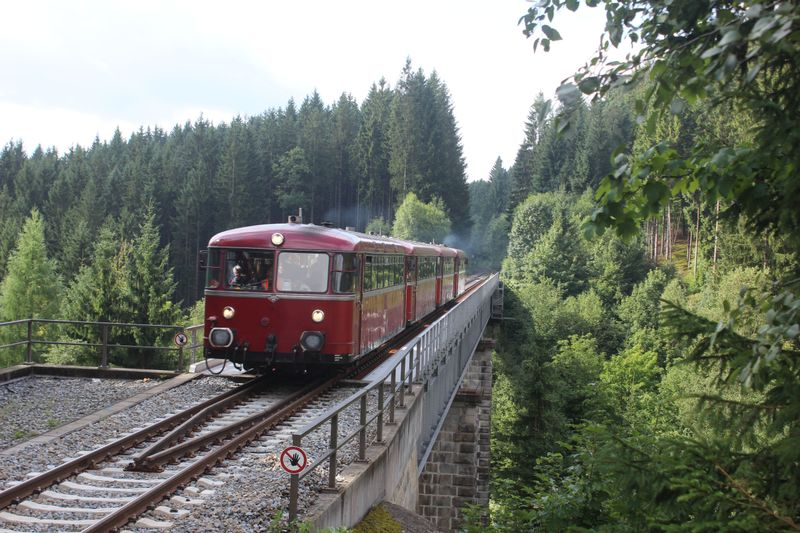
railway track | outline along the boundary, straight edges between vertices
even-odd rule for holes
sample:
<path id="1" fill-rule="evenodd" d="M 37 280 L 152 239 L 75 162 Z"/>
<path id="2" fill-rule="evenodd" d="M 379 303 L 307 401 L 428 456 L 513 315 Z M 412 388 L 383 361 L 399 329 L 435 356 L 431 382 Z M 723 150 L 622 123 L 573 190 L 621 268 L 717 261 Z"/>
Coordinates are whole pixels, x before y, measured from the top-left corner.
<path id="1" fill-rule="evenodd" d="M 149 509 L 155 508 L 164 520 L 144 519 L 138 528 L 163 528 L 169 526 L 169 518 L 177 518 L 189 513 L 186 507 L 202 504 L 204 500 L 193 498 L 172 498 L 169 505 L 155 506 L 180 488 L 200 479 L 195 494 L 214 487 L 217 481 L 203 478 L 204 474 L 328 391 L 343 379 L 353 377 L 354 373 L 380 362 L 378 353 L 347 372 L 293 388 L 293 392 L 269 393 L 263 390 L 271 381 L 265 378 L 255 379 L 216 397 L 161 420 L 45 472 L 36 474 L 0 492 L 0 532 L 23 531 L 109 531 L 121 528 Z"/>
<path id="2" fill-rule="evenodd" d="M 410 329 L 391 343 L 361 359 L 358 364 L 337 375 L 322 378 L 280 394 L 264 390 L 271 383 L 268 378 L 258 378 L 161 420 L 43 473 L 30 475 L 28 479 L 0 491 L 0 532 L 25 531 L 77 531 L 94 532 L 118 530 L 152 508 L 163 520 L 144 518 L 136 525 L 141 528 L 162 528 L 170 526 L 170 520 L 190 513 L 187 508 L 204 503 L 198 496 L 220 482 L 203 477 L 207 473 L 330 390 L 343 379 L 363 377 L 443 312 L 445 308 L 430 315 L 419 327 Z M 193 484 L 188 496 L 172 496 L 179 489 Z M 169 497 L 169 505 L 157 505 Z"/>
<path id="3" fill-rule="evenodd" d="M 263 391 L 264 380 L 257 379 L 128 435 L 43 473 L 35 475 L 0 492 L 0 527 L 4 531 L 24 530 L 51 531 L 107 531 L 120 528 L 179 488 L 201 477 L 207 471 L 329 389 L 335 382 L 335 378 L 301 387 L 290 393 L 276 394 Z"/>

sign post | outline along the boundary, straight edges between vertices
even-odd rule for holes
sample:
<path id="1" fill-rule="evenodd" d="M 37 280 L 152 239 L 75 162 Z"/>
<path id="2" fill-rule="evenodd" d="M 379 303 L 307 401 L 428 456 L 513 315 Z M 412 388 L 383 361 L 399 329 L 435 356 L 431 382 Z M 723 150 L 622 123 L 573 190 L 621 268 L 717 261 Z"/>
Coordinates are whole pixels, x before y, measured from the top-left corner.
<path id="1" fill-rule="evenodd" d="M 280 465 L 290 476 L 290 491 L 289 500 L 290 498 L 289 518 L 290 522 L 297 518 L 297 504 L 299 489 L 299 475 L 305 468 L 308 462 L 306 452 L 299 446 L 295 445 L 286 447 L 280 454 Z"/>

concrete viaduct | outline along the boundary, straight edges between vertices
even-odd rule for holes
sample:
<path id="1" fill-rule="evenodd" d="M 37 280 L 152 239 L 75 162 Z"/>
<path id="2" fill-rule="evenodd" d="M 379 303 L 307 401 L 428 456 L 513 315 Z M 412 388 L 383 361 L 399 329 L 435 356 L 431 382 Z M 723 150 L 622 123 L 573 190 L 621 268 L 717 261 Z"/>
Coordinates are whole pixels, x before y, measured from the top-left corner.
<path id="1" fill-rule="evenodd" d="M 294 444 L 302 446 L 303 436 L 321 428 L 331 428 L 330 456 L 315 459 L 321 470 L 334 464 L 334 474 L 328 472 L 329 486 L 303 515 L 318 528 L 356 525 L 377 503 L 389 500 L 426 518 L 442 531 L 453 531 L 459 528 L 465 506 L 472 504 L 488 507 L 489 492 L 490 433 L 492 390 L 492 341 L 484 338 L 484 331 L 490 318 L 499 318 L 502 313 L 502 287 L 497 274 L 489 278 L 466 299 L 396 354 L 392 360 L 371 374 L 364 389 L 294 435 Z M 344 445 L 336 427 L 337 413 L 360 406 L 362 430 L 351 437 L 359 446 L 359 460 L 341 470 L 336 467 L 337 450 Z M 311 471 L 305 471 L 291 480 L 295 506 L 298 486 Z"/>

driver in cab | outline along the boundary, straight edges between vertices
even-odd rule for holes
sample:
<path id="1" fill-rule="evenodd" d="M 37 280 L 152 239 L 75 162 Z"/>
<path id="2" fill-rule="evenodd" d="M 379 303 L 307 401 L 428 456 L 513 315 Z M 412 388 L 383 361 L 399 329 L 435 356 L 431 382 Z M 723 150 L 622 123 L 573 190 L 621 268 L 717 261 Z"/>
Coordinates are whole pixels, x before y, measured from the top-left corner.
<path id="1" fill-rule="evenodd" d="M 232 275 L 229 281 L 229 286 L 239 288 L 246 286 L 249 280 L 246 275 L 242 266 L 238 264 L 233 267 L 232 271 Z"/>

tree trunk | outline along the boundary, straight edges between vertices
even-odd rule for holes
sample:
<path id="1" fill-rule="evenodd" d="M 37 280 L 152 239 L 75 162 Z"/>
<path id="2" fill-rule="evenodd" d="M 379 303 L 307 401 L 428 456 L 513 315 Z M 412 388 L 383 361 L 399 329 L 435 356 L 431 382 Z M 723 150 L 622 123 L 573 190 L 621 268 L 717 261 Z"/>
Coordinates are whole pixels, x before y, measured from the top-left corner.
<path id="1" fill-rule="evenodd" d="M 699 248 L 700 234 L 699 236 L 700 228 L 700 212 L 701 208 L 699 198 L 697 202 L 696 223 L 695 242 L 693 270 L 693 275 L 697 277 L 697 275 Z"/>
<path id="2" fill-rule="evenodd" d="M 671 208 L 671 202 L 669 202 L 667 208 L 666 236 L 666 242 L 667 244 L 666 249 L 666 253 L 667 259 L 672 260 L 672 240 L 673 242 L 672 233 Z"/>
<path id="3" fill-rule="evenodd" d="M 653 244 L 653 260 L 657 262 L 658 261 L 659 241 L 659 232 L 658 234 L 659 228 L 658 219 L 654 219 Z"/>
<path id="4" fill-rule="evenodd" d="M 718 199 L 716 203 L 715 212 L 715 222 L 714 237 L 713 260 L 713 269 L 716 273 L 718 250 L 718 238 L 719 220 L 720 200 Z"/>

